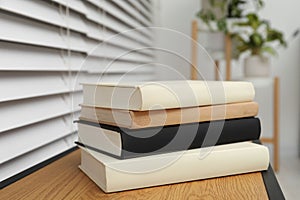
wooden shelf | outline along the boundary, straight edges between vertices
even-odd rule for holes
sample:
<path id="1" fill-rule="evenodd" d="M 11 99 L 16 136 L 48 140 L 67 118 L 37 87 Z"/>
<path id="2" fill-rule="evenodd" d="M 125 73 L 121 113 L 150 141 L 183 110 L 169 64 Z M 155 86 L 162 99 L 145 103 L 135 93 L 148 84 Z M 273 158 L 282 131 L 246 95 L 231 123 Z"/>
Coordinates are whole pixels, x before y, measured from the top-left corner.
<path id="1" fill-rule="evenodd" d="M 258 199 L 284 199 L 283 195 L 271 168 L 267 171 L 262 173 L 258 172 L 254 173 L 203 180 L 155 187 L 107 194 L 103 193 L 93 182 L 78 169 L 80 162 L 80 150 L 75 151 L 18 181 L 8 186 L 0 191 L 1 199 L 12 199 L 16 200 L 20 199 L 24 200 L 41 199 L 126 199 L 187 199 Z"/>
<path id="2" fill-rule="evenodd" d="M 191 60 L 191 80 L 197 80 L 198 78 L 198 72 L 197 68 L 198 64 L 198 33 L 202 30 L 198 28 L 198 24 L 197 20 L 193 20 L 192 23 L 192 35 L 191 33 L 192 41 L 192 45 L 191 53 L 192 51 Z M 232 48 L 232 43 L 231 39 L 229 35 L 227 35 L 226 34 L 224 44 L 225 42 L 225 49 L 223 53 L 225 61 L 226 61 L 226 75 L 225 80 L 229 81 L 230 79 L 231 81 L 231 62 L 232 54 L 231 56 Z M 212 58 L 215 59 L 215 79 L 218 80 L 219 78 L 219 60 L 221 56 L 217 56 L 217 58 Z M 207 33 L 211 32 L 212 33 L 211 31 L 206 30 L 203 32 Z"/>

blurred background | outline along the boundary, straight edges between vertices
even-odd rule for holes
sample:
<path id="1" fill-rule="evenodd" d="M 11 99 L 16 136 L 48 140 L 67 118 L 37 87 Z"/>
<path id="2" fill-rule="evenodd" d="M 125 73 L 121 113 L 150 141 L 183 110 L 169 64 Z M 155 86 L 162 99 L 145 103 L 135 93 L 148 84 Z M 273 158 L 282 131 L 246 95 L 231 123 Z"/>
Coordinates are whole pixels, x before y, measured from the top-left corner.
<path id="1" fill-rule="evenodd" d="M 73 147 L 76 139 L 76 127 L 72 122 L 78 117 L 82 95 L 81 82 L 134 81 L 169 80 L 175 79 L 228 80 L 243 80 L 252 81 L 256 89 L 256 100 L 260 105 L 260 116 L 262 120 L 262 134 L 271 154 L 271 160 L 277 171 L 278 178 L 287 199 L 296 199 L 299 193 L 300 175 L 299 103 L 300 41 L 297 30 L 300 26 L 299 2 L 290 0 L 283 1 L 259 0 L 248 1 L 192 0 L 185 1 L 179 0 L 47 0 L 43 1 L 1 0 L 0 5 L 0 121 L 0 182 L 10 179 L 25 170 Z M 253 55 L 267 61 L 261 64 L 263 68 L 245 67 L 247 59 L 253 66 L 253 60 L 249 61 Z"/>
<path id="2" fill-rule="evenodd" d="M 256 100 L 260 106 L 259 113 L 262 123 L 262 137 L 273 137 L 274 131 L 274 85 L 272 81 L 274 77 L 279 77 L 278 112 L 278 133 L 279 137 L 278 141 L 279 161 L 277 176 L 287 199 L 296 199 L 299 193 L 298 188 L 300 184 L 300 165 L 299 154 L 300 150 L 299 129 L 299 97 L 300 87 L 299 76 L 300 70 L 299 66 L 300 60 L 299 54 L 300 50 L 300 39 L 296 32 L 300 26 L 298 8 L 300 3 L 291 0 L 285 1 L 278 1 L 264 0 L 261 8 L 256 7 L 262 1 L 247 1 L 239 7 L 245 12 L 241 15 L 246 15 L 250 13 L 255 13 L 259 16 L 261 20 L 267 20 L 270 25 L 283 34 L 287 47 L 281 46 L 278 41 L 272 44 L 277 52 L 275 56 L 267 55 L 270 60 L 269 76 L 259 75 L 257 77 L 247 76 L 244 72 L 244 61 L 246 56 L 250 55 L 245 52 L 237 59 L 231 59 L 231 79 L 235 80 L 248 80 L 253 81 L 256 89 Z M 155 12 L 155 22 L 157 26 L 174 30 L 189 36 L 193 37 L 193 32 L 192 21 L 195 19 L 198 25 L 197 42 L 205 47 L 214 46 L 212 43 L 220 43 L 220 39 L 213 38 L 208 42 L 209 34 L 220 31 L 219 27 L 212 23 L 218 23 L 222 17 L 222 12 L 218 4 L 225 1 L 191 1 L 169 0 L 154 0 Z M 192 48 L 192 42 L 188 42 L 184 39 L 179 39 L 170 32 L 159 32 L 156 36 L 156 45 L 163 48 L 168 49 L 181 55 L 187 58 L 192 62 L 193 49 Z M 181 59 L 172 58 L 170 55 L 158 54 L 157 57 L 158 62 L 168 66 L 172 66 L 187 78 L 191 78 L 191 64 Z M 215 80 L 215 63 L 211 62 L 200 47 L 198 47 L 197 56 L 197 66 L 203 78 L 210 80 Z M 226 60 L 225 55 L 218 55 L 217 53 L 216 58 L 221 58 L 219 62 L 222 80 L 226 80 Z M 171 78 L 167 69 L 164 73 L 158 70 L 157 72 L 160 79 Z M 272 161 L 274 161 L 274 144 L 264 143 L 269 147 Z M 212 28 L 207 26 L 203 19 L 210 20 Z M 211 17 L 209 11 L 216 11 L 215 16 Z M 206 49 L 214 58 L 214 52 L 207 48 Z M 215 10 L 211 7 L 211 2 L 215 2 Z M 233 28 L 229 31 L 235 32 L 237 28 Z M 233 51 L 238 47 L 232 45 Z M 238 3 L 238 1 L 230 1 L 234 3 Z M 259 33 L 266 34 L 263 31 Z"/>

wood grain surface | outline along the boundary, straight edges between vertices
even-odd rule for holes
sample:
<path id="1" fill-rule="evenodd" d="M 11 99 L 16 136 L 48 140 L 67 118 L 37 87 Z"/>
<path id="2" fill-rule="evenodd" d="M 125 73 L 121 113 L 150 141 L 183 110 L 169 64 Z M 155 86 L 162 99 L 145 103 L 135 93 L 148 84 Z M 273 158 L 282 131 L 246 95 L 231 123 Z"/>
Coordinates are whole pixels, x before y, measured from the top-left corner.
<path id="1" fill-rule="evenodd" d="M 11 200 L 26 199 L 31 200 L 36 199 L 40 200 L 45 199 L 92 199 L 90 200 L 99 199 L 151 199 L 155 200 L 160 199 L 220 199 L 257 199 L 261 200 L 268 199 L 267 193 L 263 181 L 261 173 L 252 173 L 241 175 L 197 181 L 155 187 L 108 194 L 103 193 L 93 182 L 78 169 L 80 162 L 80 151 L 77 150 L 30 175 L 5 188 L 0 191 L 0 199 Z"/>

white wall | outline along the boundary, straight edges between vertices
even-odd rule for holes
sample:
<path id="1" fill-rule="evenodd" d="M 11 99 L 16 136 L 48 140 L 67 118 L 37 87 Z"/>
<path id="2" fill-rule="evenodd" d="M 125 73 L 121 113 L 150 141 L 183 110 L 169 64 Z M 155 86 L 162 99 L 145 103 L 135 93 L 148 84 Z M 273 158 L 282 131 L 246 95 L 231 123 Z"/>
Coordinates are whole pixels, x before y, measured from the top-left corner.
<path id="1" fill-rule="evenodd" d="M 281 83 L 280 87 L 281 91 L 280 102 L 280 132 L 281 154 L 287 153 L 296 154 L 298 146 L 299 124 L 300 120 L 299 115 L 300 110 L 299 105 L 300 86 L 299 88 L 300 66 L 300 37 L 299 37 L 291 43 L 287 49 L 279 49 L 279 57 L 273 59 L 273 74 L 279 76 Z M 191 21 L 195 18 L 195 14 L 200 8 L 200 0 L 155 0 L 156 10 L 156 25 L 165 28 L 169 28 L 190 36 L 191 34 Z M 298 27 L 300 27 L 300 14 L 299 10 L 300 6 L 300 1 L 287 0 L 283 1 L 265 0 L 266 6 L 261 13 L 262 16 L 271 20 L 273 26 L 281 30 L 288 36 Z M 156 31 L 156 46 L 176 52 L 180 53 L 184 57 L 190 59 L 191 53 L 191 42 L 183 39 L 180 40 L 172 33 L 164 31 Z M 190 64 L 174 57 L 161 53 L 157 53 L 157 62 L 171 67 L 177 70 L 187 78 L 189 78 L 190 70 L 189 72 Z M 208 61 L 199 60 L 199 69 L 206 79 L 213 79 L 213 69 Z M 169 71 L 162 71 L 158 67 L 157 73 L 158 79 L 174 79 L 178 77 Z M 232 70 L 236 73 L 242 69 L 235 63 Z"/>
<path id="2" fill-rule="evenodd" d="M 171 29 L 172 30 L 156 30 L 156 47 L 175 52 L 172 54 L 162 53 L 161 51 L 157 51 L 157 61 L 161 64 L 166 65 L 176 70 L 181 74 L 187 78 L 189 77 L 190 73 L 190 64 L 183 59 L 190 60 L 191 51 L 190 42 L 191 24 L 191 20 L 194 16 L 200 5 L 200 1 L 190 0 L 185 1 L 181 0 L 155 0 L 156 16 L 156 26 L 164 28 Z M 157 75 L 159 79 L 175 79 L 177 78 L 176 74 L 171 71 L 166 69 L 162 71 L 160 66 L 159 68 L 158 66 Z M 181 58 L 175 55 L 174 55 L 176 53 L 185 58 Z"/>

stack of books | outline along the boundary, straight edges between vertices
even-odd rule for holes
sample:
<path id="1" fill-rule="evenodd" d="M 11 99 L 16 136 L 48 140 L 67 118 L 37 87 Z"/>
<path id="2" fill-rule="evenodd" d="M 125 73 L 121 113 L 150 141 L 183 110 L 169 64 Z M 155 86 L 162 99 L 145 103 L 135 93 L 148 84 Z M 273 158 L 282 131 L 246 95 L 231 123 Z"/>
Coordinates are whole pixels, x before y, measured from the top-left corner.
<path id="1" fill-rule="evenodd" d="M 152 82 L 119 84 L 115 83 L 83 84 L 83 101 L 80 118 L 78 122 L 78 145 L 81 149 L 81 162 L 80 169 L 105 192 L 113 192 L 146 187 L 239 174 L 267 170 L 269 163 L 269 156 L 268 149 L 264 146 L 250 142 L 259 139 L 261 130 L 259 119 L 255 117 L 258 112 L 258 104 L 253 101 L 255 93 L 252 83 L 246 82 L 164 81 L 166 82 Z"/>

